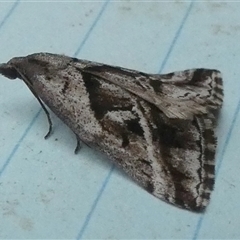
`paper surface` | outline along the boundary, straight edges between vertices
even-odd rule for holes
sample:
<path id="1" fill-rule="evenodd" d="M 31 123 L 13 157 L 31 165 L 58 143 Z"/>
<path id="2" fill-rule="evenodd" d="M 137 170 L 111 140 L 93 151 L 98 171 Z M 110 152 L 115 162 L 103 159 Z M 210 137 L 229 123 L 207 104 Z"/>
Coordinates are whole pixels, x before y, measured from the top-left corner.
<path id="1" fill-rule="evenodd" d="M 109 160 L 84 145 L 79 154 L 74 154 L 76 139 L 69 129 L 51 113 L 55 133 L 47 140 L 43 140 L 48 128 L 47 120 L 37 101 L 21 80 L 11 81 L 0 76 L 0 201 L 0 239 L 187 239 L 240 239 L 239 214 L 240 177 L 239 179 L 240 159 L 239 137 L 240 133 L 239 121 L 240 95 L 240 43 L 240 6 L 240 2 L 194 1 L 120 1 L 116 2 L 106 1 L 75 2 L 43 1 L 10 1 L 0 3 L 0 62 L 7 62 L 11 57 L 22 56 L 37 52 L 52 52 L 153 73 L 174 71 L 202 67 L 219 69 L 223 75 L 225 97 L 218 130 L 218 146 L 216 158 L 216 183 L 209 206 L 204 214 L 195 214 L 172 206 L 152 196 L 142 189 L 124 174 L 113 166 Z"/>

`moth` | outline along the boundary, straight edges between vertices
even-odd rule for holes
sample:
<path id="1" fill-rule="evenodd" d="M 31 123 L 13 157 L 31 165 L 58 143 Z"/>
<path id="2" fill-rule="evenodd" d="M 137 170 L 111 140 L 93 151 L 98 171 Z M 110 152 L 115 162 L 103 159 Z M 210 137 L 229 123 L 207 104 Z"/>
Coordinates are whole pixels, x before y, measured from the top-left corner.
<path id="1" fill-rule="evenodd" d="M 40 103 L 48 117 L 49 125 L 48 137 L 52 131 L 52 122 L 45 104 L 66 124 L 70 127 L 77 137 L 77 151 L 79 150 L 81 141 L 105 154 L 117 165 L 133 178 L 136 182 L 150 193 L 159 198 L 178 207 L 197 212 L 203 211 L 209 202 L 214 185 L 215 152 L 217 143 L 215 133 L 217 118 L 216 111 L 221 108 L 223 100 L 223 90 L 221 73 L 217 70 L 205 69 L 194 69 L 164 74 L 150 74 L 128 69 L 50 53 L 37 53 L 23 57 L 17 57 L 4 64 L 0 64 L 0 73 L 10 79 L 21 78 Z"/>

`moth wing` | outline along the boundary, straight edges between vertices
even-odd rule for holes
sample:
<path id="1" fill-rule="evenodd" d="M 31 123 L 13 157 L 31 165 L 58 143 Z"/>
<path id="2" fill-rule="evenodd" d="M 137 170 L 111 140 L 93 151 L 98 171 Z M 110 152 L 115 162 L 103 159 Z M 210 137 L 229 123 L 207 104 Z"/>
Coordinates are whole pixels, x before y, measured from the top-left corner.
<path id="1" fill-rule="evenodd" d="M 86 71 L 100 77 L 117 85 L 155 105 L 169 118 L 188 119 L 193 119 L 193 115 L 200 115 L 208 113 L 210 109 L 217 109 L 221 107 L 223 99 L 222 77 L 220 72 L 216 70 L 204 69 L 196 69 L 188 70 L 166 74 L 147 74 L 123 68 L 118 68 L 105 65 L 94 65 L 84 67 L 84 71 Z"/>

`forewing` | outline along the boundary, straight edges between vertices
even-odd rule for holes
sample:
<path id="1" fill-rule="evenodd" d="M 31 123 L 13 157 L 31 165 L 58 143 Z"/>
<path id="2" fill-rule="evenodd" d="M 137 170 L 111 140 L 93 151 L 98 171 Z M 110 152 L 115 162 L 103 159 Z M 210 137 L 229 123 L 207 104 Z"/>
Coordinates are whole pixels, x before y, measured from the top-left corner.
<path id="1" fill-rule="evenodd" d="M 147 74 L 127 69 L 114 67 L 106 65 L 100 65 L 92 66 L 90 65 L 85 67 L 83 71 L 85 71 L 100 77 L 117 85 L 155 105 L 157 107 L 169 118 L 188 119 L 193 119 L 195 115 L 200 115 L 208 113 L 212 109 L 217 109 L 221 107 L 223 99 L 223 91 L 221 74 L 218 70 L 202 69 L 195 69 L 161 75 L 157 74 Z"/>

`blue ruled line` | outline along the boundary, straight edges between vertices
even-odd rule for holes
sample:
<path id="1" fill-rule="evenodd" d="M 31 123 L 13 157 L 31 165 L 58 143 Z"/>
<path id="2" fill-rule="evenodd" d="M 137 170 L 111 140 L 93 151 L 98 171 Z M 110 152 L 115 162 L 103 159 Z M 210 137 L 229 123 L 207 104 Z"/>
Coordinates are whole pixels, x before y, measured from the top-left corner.
<path id="1" fill-rule="evenodd" d="M 221 152 L 219 160 L 219 164 L 217 166 L 216 171 L 216 175 L 215 173 L 216 179 L 217 179 L 220 169 L 222 165 L 223 160 L 227 149 L 229 145 L 229 142 L 233 132 L 234 126 L 235 128 L 236 120 L 237 120 L 240 109 L 240 98 L 236 109 L 237 110 L 235 110 L 233 118 L 226 138 Z M 199 232 L 201 228 L 204 219 L 204 215 L 202 215 L 199 219 L 192 239 L 195 240 L 198 238 Z"/>
<path id="2" fill-rule="evenodd" d="M 89 29 L 80 45 L 76 51 L 74 55 L 75 56 L 77 56 L 80 52 L 85 44 L 90 35 L 92 31 L 95 27 L 97 23 L 101 17 L 107 6 L 110 1 L 111 0 L 107 0 L 103 5 L 100 11 L 95 20 Z"/>
<path id="3" fill-rule="evenodd" d="M 0 23 L 0 31 L 1 29 L 9 18 L 11 16 L 18 5 L 19 4 L 19 0 L 17 0 L 12 6 L 9 11 L 8 11 L 6 15 Z M 13 155 L 17 149 L 19 147 L 15 147 L 19 145 L 19 140 L 18 142 L 15 146 L 13 150 L 3 165 L 0 169 L 0 178 L 5 169 L 8 165 L 10 161 L 10 159 L 13 157 L 10 155 Z"/>
<path id="4" fill-rule="evenodd" d="M 15 2 L 7 13 L 6 15 L 0 23 L 0 31 L 1 29 L 5 23 L 9 18 L 12 14 L 18 5 L 20 1 L 18 0 L 16 1 Z"/>
<path id="5" fill-rule="evenodd" d="M 91 219 L 92 215 L 93 215 L 98 203 L 99 202 L 108 183 L 112 175 L 112 173 L 114 170 L 114 166 L 113 164 L 103 183 L 93 203 L 91 208 L 85 219 L 82 227 L 76 239 L 78 240 L 81 239 Z M 193 4 L 195 0 L 192 0 L 178 28 L 172 42 L 166 55 L 163 61 L 159 72 L 161 72 L 163 69 L 170 56 L 171 53 L 180 35 L 184 25 L 185 24 L 191 10 L 193 6 Z"/>
<path id="6" fill-rule="evenodd" d="M 161 65 L 159 72 L 160 73 L 162 72 L 172 52 L 177 40 L 179 37 L 185 24 L 188 17 L 193 7 L 193 5 L 195 1 L 196 0 L 192 0 L 184 16 L 176 33 L 171 44 L 167 53 Z"/>
<path id="7" fill-rule="evenodd" d="M 3 173 L 9 164 L 12 158 L 15 154 L 24 138 L 25 138 L 31 128 L 40 114 L 41 110 L 41 108 L 36 115 L 34 117 L 23 134 L 20 138 L 17 143 L 14 147 L 7 159 L 0 170 L 0 177 L 1 177 Z"/>
<path id="8" fill-rule="evenodd" d="M 113 164 L 112 164 L 111 168 L 108 173 L 102 184 L 102 185 L 95 199 L 89 212 L 86 217 L 83 225 L 76 239 L 78 240 L 83 238 L 82 237 L 86 228 L 87 227 L 90 220 L 92 216 L 93 212 L 94 212 L 101 197 L 102 196 L 107 184 L 108 184 L 110 178 L 113 172 L 114 168 L 115 168 Z"/>

